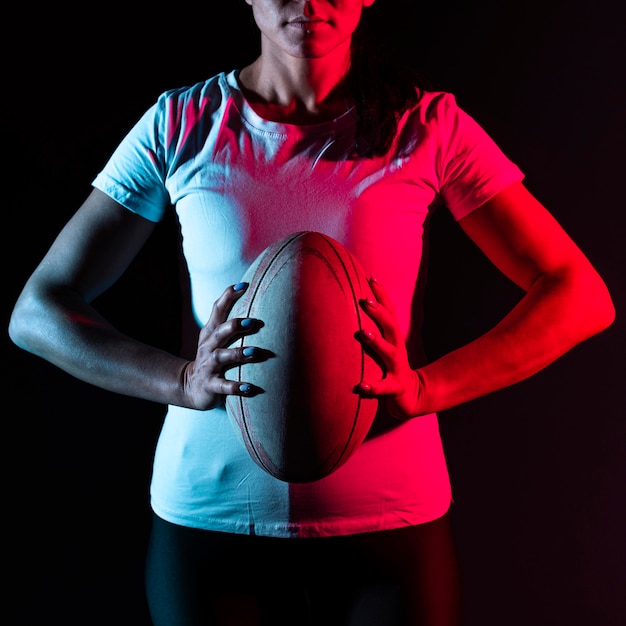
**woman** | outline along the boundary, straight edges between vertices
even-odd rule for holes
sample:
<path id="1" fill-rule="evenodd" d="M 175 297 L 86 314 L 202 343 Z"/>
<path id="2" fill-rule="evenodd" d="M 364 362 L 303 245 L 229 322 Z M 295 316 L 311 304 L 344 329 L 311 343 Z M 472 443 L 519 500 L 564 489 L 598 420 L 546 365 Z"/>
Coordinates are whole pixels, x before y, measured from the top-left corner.
<path id="1" fill-rule="evenodd" d="M 261 34 L 261 54 L 247 66 L 162 95 L 127 135 L 94 181 L 94 188 L 27 282 L 11 316 L 10 333 L 16 344 L 83 380 L 112 391 L 169 405 L 155 456 L 151 492 L 154 521 L 147 566 L 148 599 L 155 626 L 215 624 L 351 624 L 452 626 L 460 623 L 460 583 L 449 523 L 450 485 L 435 413 L 529 378 L 582 341 L 610 326 L 614 314 L 610 296 L 593 267 L 541 204 L 523 187 L 523 174 L 448 94 L 421 89 L 409 73 L 380 61 L 361 37 L 371 0 L 247 0 Z M 381 398 L 382 408 L 370 435 L 345 465 L 323 480 L 298 485 L 278 481 L 255 465 L 234 435 L 223 408 L 225 396 L 253 394 L 253 387 L 228 379 L 232 367 L 261 360 L 260 352 L 229 347 L 243 334 L 254 334 L 266 320 L 228 319 L 229 310 L 247 287 L 238 282 L 249 264 L 271 242 L 299 230 L 317 230 L 336 238 L 355 254 L 370 275 L 375 300 L 362 304 L 382 332 L 361 338 L 386 366 L 384 379 L 364 381 L 359 392 Z M 420 267 L 424 224 L 432 208 L 445 204 L 465 232 L 500 270 L 525 291 L 524 297 L 499 324 L 476 340 L 428 364 L 417 342 L 414 300 Z M 179 357 L 121 334 L 89 304 L 120 277 L 171 205 L 176 209 L 192 291 L 196 344 L 193 354 Z"/>

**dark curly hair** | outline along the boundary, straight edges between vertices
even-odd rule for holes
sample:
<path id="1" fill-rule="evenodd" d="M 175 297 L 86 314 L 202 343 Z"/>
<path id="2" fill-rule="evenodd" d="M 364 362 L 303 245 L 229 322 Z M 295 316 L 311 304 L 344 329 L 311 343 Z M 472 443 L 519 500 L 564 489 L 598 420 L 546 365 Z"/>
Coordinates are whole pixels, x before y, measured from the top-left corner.
<path id="1" fill-rule="evenodd" d="M 361 157 L 383 156 L 390 148 L 397 131 L 397 124 L 403 113 L 418 101 L 422 89 L 428 88 L 425 78 L 405 61 L 402 54 L 388 41 L 384 40 L 371 24 L 372 18 L 364 12 L 352 40 L 352 60 L 347 79 L 347 86 L 355 103 L 357 120 L 356 141 L 356 154 Z"/>

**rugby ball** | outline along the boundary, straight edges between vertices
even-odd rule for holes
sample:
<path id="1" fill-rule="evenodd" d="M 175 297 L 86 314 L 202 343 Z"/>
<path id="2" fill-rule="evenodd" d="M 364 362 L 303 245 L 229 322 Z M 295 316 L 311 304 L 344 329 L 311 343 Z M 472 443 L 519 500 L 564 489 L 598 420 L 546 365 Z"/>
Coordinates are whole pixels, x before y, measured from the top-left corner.
<path id="1" fill-rule="evenodd" d="M 228 378 L 251 383 L 260 389 L 260 393 L 252 397 L 226 396 L 226 407 L 231 425 L 256 464 L 276 478 L 288 482 L 311 482 L 327 476 L 346 462 L 366 437 L 377 411 L 378 399 L 361 397 L 354 389 L 364 378 L 376 380 L 381 377 L 381 367 L 364 350 L 356 335 L 361 330 L 374 329 L 374 322 L 360 309 L 359 300 L 373 296 L 365 272 L 356 258 L 337 241 L 319 232 L 305 231 L 292 234 L 267 247 L 252 264 L 242 278 L 250 286 L 230 311 L 230 318 L 254 317 L 263 321 L 264 325 L 258 332 L 238 340 L 232 345 L 257 346 L 270 352 L 271 357 L 262 362 L 244 364 L 229 371 Z"/>

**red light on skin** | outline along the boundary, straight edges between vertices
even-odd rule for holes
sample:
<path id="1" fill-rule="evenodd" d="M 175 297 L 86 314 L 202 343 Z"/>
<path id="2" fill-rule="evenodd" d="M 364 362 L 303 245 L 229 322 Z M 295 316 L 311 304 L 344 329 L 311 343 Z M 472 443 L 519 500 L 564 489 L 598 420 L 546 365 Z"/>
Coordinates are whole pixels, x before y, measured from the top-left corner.
<path id="1" fill-rule="evenodd" d="M 72 324 L 79 324 L 84 326 L 97 327 L 105 327 L 102 323 L 97 320 L 87 317 L 80 313 L 76 311 L 69 313 L 69 317 Z"/>
<path id="2" fill-rule="evenodd" d="M 288 23 L 288 27 L 303 31 L 307 34 L 311 34 L 313 31 L 317 31 L 327 27 L 330 25 L 326 22 L 321 20 L 295 20 Z"/>

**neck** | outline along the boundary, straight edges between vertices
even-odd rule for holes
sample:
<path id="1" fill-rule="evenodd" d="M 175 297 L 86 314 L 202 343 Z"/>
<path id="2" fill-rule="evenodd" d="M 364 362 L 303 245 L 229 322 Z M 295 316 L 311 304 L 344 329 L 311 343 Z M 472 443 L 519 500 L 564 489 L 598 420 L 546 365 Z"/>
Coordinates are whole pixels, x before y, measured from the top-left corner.
<path id="1" fill-rule="evenodd" d="M 262 55 L 250 65 L 242 69 L 239 75 L 240 84 L 243 92 L 250 105 L 258 114 L 267 119 L 297 124 L 311 124 L 336 118 L 347 110 L 349 96 L 345 81 L 349 63 L 344 57 L 343 62 L 315 59 L 290 58 L 286 64 L 283 59 L 268 59 L 266 55 Z"/>

